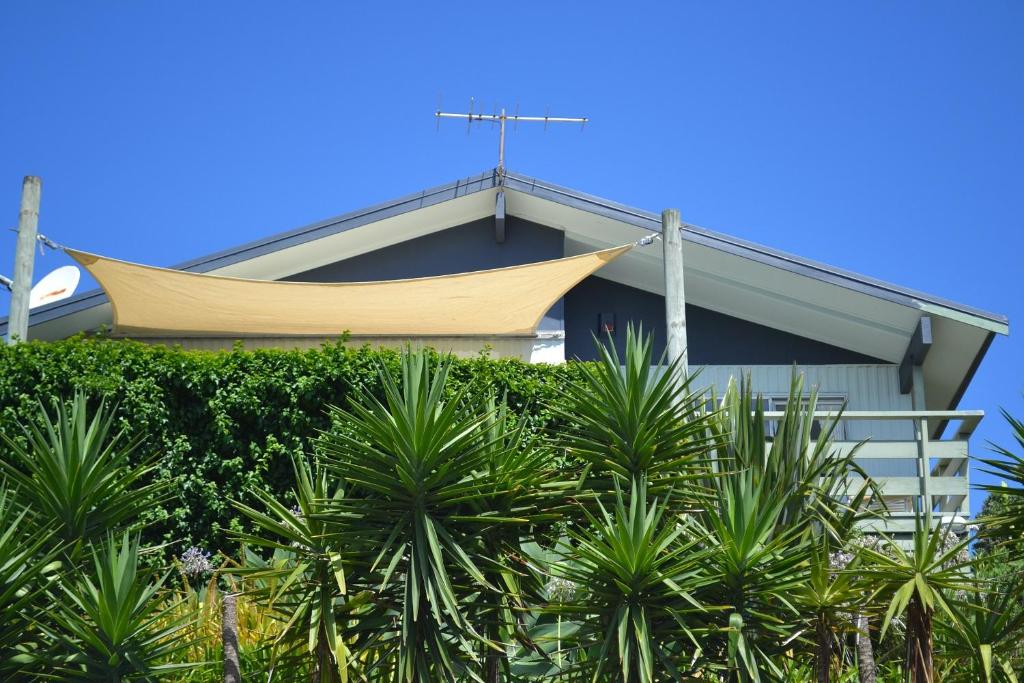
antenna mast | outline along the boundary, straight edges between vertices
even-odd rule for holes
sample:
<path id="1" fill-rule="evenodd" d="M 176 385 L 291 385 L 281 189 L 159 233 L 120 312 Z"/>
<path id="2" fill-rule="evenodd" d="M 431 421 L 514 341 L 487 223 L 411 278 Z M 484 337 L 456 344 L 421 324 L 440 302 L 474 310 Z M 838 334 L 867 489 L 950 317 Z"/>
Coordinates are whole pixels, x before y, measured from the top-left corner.
<path id="1" fill-rule="evenodd" d="M 515 124 L 521 122 L 543 122 L 546 128 L 548 123 L 580 123 L 581 131 L 589 119 L 584 117 L 519 116 L 517 106 L 517 113 L 513 115 L 506 114 L 505 108 L 501 108 L 500 113 L 493 114 L 473 113 L 473 100 L 471 99 L 468 113 L 443 112 L 439 109 L 434 113 L 439 123 L 442 118 L 460 119 L 467 120 L 468 126 L 467 133 L 474 122 L 484 122 L 499 123 L 499 140 L 497 172 L 502 179 L 505 174 L 505 152 L 506 122 L 511 121 Z"/>

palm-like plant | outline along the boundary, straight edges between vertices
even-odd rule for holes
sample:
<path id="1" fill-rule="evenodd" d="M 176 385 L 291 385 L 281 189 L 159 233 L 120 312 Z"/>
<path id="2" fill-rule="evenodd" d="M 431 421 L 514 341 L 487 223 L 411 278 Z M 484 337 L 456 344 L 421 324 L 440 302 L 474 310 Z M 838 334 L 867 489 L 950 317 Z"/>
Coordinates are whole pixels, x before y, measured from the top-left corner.
<path id="1" fill-rule="evenodd" d="M 862 517 L 873 490 L 854 460 L 856 449 L 844 454 L 835 453 L 830 440 L 838 418 L 824 421 L 818 438 L 811 438 L 816 396 L 804 397 L 802 377 L 794 373 L 786 410 L 769 436 L 761 400 L 754 397 L 747 381 L 730 383 L 717 416 L 718 445 L 705 485 L 714 492 L 709 504 L 695 516 L 708 535 L 709 566 L 718 579 L 702 597 L 709 604 L 731 604 L 726 643 L 722 644 L 731 679 L 759 681 L 764 671 L 775 678 L 783 674 L 775 658 L 791 647 L 795 639 L 804 637 L 809 622 L 795 603 L 798 595 L 815 594 L 812 572 L 817 547 L 823 543 L 844 546 Z"/>
<path id="2" fill-rule="evenodd" d="M 52 546 L 53 531 L 33 528 L 24 524 L 30 511 L 20 506 L 5 485 L 0 485 L 0 676 L 13 678 L 22 670 L 26 660 L 30 662 L 33 649 L 29 643 L 37 633 L 33 622 L 42 618 L 49 605 L 45 590 L 60 565 L 54 559 L 58 550 Z"/>
<path id="3" fill-rule="evenodd" d="M 784 497 L 771 497 L 769 491 L 757 486 L 752 471 L 749 469 L 725 475 L 716 481 L 716 505 L 703 510 L 697 517 L 706 534 L 705 543 L 709 550 L 706 562 L 708 574 L 715 579 L 701 597 L 705 603 L 729 605 L 726 648 L 726 661 L 731 681 L 760 681 L 763 671 L 777 678 L 783 672 L 773 661 L 774 656 L 786 650 L 801 633 L 800 614 L 793 602 L 794 594 L 806 583 L 811 552 L 809 540 L 799 526 L 782 527 L 780 520 L 789 501 Z"/>
<path id="4" fill-rule="evenodd" d="M 1018 683 L 1016 673 L 1024 663 L 1024 654 L 1021 643 L 1024 638 L 1024 608 L 1021 604 L 1021 596 L 1024 592 L 1024 577 L 1017 576 L 1005 586 L 976 589 L 966 594 L 965 599 L 946 600 L 955 618 L 937 620 L 935 634 L 937 659 L 945 670 L 941 680 L 951 683 L 965 683 L 979 681 L 983 683 Z"/>
<path id="5" fill-rule="evenodd" d="M 613 344 L 597 344 L 599 359 L 597 363 L 581 366 L 584 381 L 568 385 L 564 391 L 565 406 L 558 411 L 565 422 L 565 431 L 559 443 L 586 466 L 585 476 L 592 474 L 594 479 L 586 484 L 592 490 L 612 494 L 616 478 L 627 482 L 645 479 L 654 493 L 677 484 L 708 451 L 715 436 L 708 428 L 705 392 L 693 390 L 694 374 L 680 382 L 678 360 L 665 364 L 664 356 L 658 364 L 653 357 L 651 337 L 628 326 L 625 357 L 621 360 Z M 692 486 L 675 492 L 691 491 Z"/>
<path id="6" fill-rule="evenodd" d="M 111 536 L 104 547 L 92 550 L 93 571 L 68 578 L 61 584 L 65 600 L 56 602 L 56 616 L 40 623 L 40 628 L 52 643 L 54 656 L 52 677 L 69 681 L 156 681 L 170 674 L 198 667 L 205 663 L 177 662 L 178 654 L 190 647 L 191 619 L 188 615 L 171 618 L 175 607 L 157 599 L 167 575 L 155 579 L 139 567 L 139 541 L 125 530 L 120 544 Z M 51 667 L 40 659 L 36 664 L 46 673 Z"/>
<path id="7" fill-rule="evenodd" d="M 985 536 L 999 540 L 1020 542 L 1024 534 L 1024 456 L 1001 446 L 995 446 L 994 450 L 1001 457 L 980 460 L 990 469 L 984 471 L 1003 480 L 1001 485 L 982 485 L 982 489 L 1005 497 L 1006 504 L 1001 512 L 982 519 L 982 532 Z M 1019 448 L 1024 452 L 1024 422 L 1013 417 L 1003 409 L 1002 413 L 1009 425 Z"/>
<path id="8" fill-rule="evenodd" d="M 852 622 L 857 604 L 862 600 L 864 588 L 857 579 L 856 556 L 851 564 L 844 564 L 845 553 L 832 551 L 827 539 L 823 537 L 813 549 L 807 579 L 797 592 L 795 602 L 814 634 L 815 644 L 815 670 L 817 683 L 829 683 L 835 668 L 836 646 L 845 635 L 856 630 L 856 625 Z"/>
<path id="9" fill-rule="evenodd" d="M 937 611 L 956 625 L 958 616 L 948 596 L 959 591 L 968 591 L 975 587 L 969 572 L 975 561 L 967 557 L 966 549 L 970 541 L 967 537 L 960 539 L 953 535 L 951 525 L 933 525 L 930 514 L 917 519 L 912 551 L 908 551 L 894 543 L 888 544 L 887 552 L 865 546 L 860 551 L 865 561 L 865 572 L 875 586 L 888 600 L 882 631 L 883 637 L 895 616 L 905 614 L 907 622 L 907 644 L 906 667 L 914 683 L 930 683 L 934 682 L 933 639 L 933 619 Z"/>
<path id="10" fill-rule="evenodd" d="M 321 515 L 326 505 L 343 498 L 343 488 L 331 482 L 326 472 L 318 467 L 314 472 L 303 457 L 292 457 L 296 482 L 295 507 L 291 509 L 267 492 L 256 490 L 251 493 L 266 507 L 264 512 L 239 502 L 235 503 L 236 508 L 254 523 L 260 533 L 234 535 L 244 544 L 276 550 L 274 559 L 265 567 L 237 568 L 232 573 L 257 579 L 264 588 L 250 597 L 264 602 L 286 615 L 287 622 L 273 645 L 287 654 L 304 653 L 314 660 L 315 681 L 348 680 L 349 658 L 345 620 L 361 600 L 348 600 L 343 554 L 327 540 L 332 523 Z"/>
<path id="11" fill-rule="evenodd" d="M 477 515 L 500 518 L 501 522 L 486 525 L 480 532 L 481 569 L 491 589 L 481 590 L 471 598 L 466 610 L 472 622 L 485 634 L 487 642 L 480 645 L 481 657 L 486 663 L 484 680 L 488 683 L 499 681 L 502 674 L 511 675 L 506 648 L 496 649 L 490 643 L 510 644 L 518 642 L 527 651 L 538 653 L 541 648 L 528 637 L 527 617 L 531 605 L 543 600 L 545 589 L 543 573 L 537 571 L 524 546 L 528 538 L 544 536 L 563 517 L 565 491 L 573 486 L 572 480 L 562 477 L 550 465 L 552 452 L 527 430 L 527 423 L 521 419 L 516 423 L 504 402 L 497 404 L 491 397 L 484 405 L 485 419 L 479 431 L 486 468 L 481 481 L 481 494 L 466 502 Z"/>
<path id="12" fill-rule="evenodd" d="M 590 524 L 586 529 L 569 531 L 569 539 L 560 545 L 561 560 L 552 566 L 552 574 L 580 587 L 575 602 L 549 607 L 554 612 L 577 618 L 583 624 L 576 638 L 581 651 L 569 674 L 586 674 L 591 681 L 614 680 L 625 683 L 679 680 L 697 658 L 701 620 L 693 617 L 705 611 L 692 596 L 693 591 L 710 580 L 699 568 L 703 557 L 696 540 L 685 540 L 681 526 L 667 516 L 665 504 L 655 499 L 649 502 L 644 482 L 633 482 L 628 500 L 617 490 L 612 513 L 599 504 L 599 517 L 584 511 Z"/>
<path id="13" fill-rule="evenodd" d="M 723 407 L 719 414 L 721 436 L 715 456 L 723 468 L 738 472 L 750 471 L 752 484 L 766 500 L 779 501 L 782 506 L 777 522 L 778 529 L 800 528 L 805 534 L 827 534 L 833 543 L 842 546 L 859 521 L 870 516 L 866 505 L 876 492 L 874 486 L 856 463 L 857 446 L 844 453 L 836 453 L 831 439 L 842 417 L 841 411 L 829 419 L 817 420 L 813 416 L 817 402 L 816 389 L 805 395 L 803 376 L 794 371 L 785 410 L 770 435 L 764 415 L 764 401 L 752 392 L 747 377 L 739 383 L 731 382 L 722 401 Z M 813 428 L 816 421 L 821 425 L 820 433 L 813 437 Z"/>
<path id="14" fill-rule="evenodd" d="M 71 401 L 54 401 L 52 414 L 41 403 L 36 421 L 22 427 L 24 442 L 0 432 L 0 437 L 9 449 L 10 457 L 0 460 L 0 466 L 17 486 L 20 499 L 35 512 L 33 518 L 55 528 L 56 537 L 64 544 L 69 557 L 75 557 L 84 544 L 102 542 L 107 533 L 126 524 L 137 524 L 143 510 L 158 501 L 166 490 L 166 482 L 148 480 L 157 465 L 152 461 L 138 465 L 132 465 L 131 458 L 141 442 L 141 438 L 129 438 L 124 430 L 113 432 L 116 413 L 102 401 L 91 416 L 86 395 L 77 391 Z"/>
<path id="15" fill-rule="evenodd" d="M 354 401 L 349 412 L 336 411 L 345 428 L 324 435 L 320 443 L 326 468 L 348 486 L 348 496 L 330 504 L 330 514 L 345 520 L 346 528 L 335 537 L 344 546 L 365 548 L 367 571 L 373 574 L 377 607 L 389 606 L 396 617 L 399 637 L 382 656 L 381 667 L 396 659 L 395 679 L 406 682 L 448 680 L 460 675 L 473 676 L 480 663 L 476 646 L 482 643 L 497 649 L 466 616 L 465 606 L 469 596 L 495 589 L 481 568 L 497 559 L 482 556 L 481 532 L 497 524 L 522 522 L 497 513 L 480 502 L 501 492 L 492 486 L 486 438 L 480 436 L 488 415 L 464 394 L 446 397 L 446 379 L 452 362 L 442 358 L 434 368 L 429 352 L 403 353 L 400 379 L 383 366 L 379 370 L 384 400 L 365 393 Z"/>

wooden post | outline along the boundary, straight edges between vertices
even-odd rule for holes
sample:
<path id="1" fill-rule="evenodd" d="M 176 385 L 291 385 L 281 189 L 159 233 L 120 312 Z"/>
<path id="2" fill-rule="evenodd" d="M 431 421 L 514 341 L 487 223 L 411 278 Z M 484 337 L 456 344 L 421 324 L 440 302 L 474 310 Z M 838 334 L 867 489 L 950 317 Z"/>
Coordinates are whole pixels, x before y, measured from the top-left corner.
<path id="1" fill-rule="evenodd" d="M 237 598 L 235 594 L 223 593 L 222 630 L 224 677 L 224 683 L 241 683 L 240 664 L 238 642 Z"/>
<path id="2" fill-rule="evenodd" d="M 930 489 L 931 463 L 929 443 L 930 437 L 928 419 L 921 419 L 915 424 L 917 440 L 919 462 L 921 509 L 917 511 L 920 515 L 929 516 L 932 511 L 932 499 Z M 913 384 L 911 392 L 912 398 L 912 406 L 915 411 L 926 411 L 923 367 L 915 364 L 912 368 Z"/>
<path id="3" fill-rule="evenodd" d="M 680 214 L 677 209 L 667 209 L 662 212 L 662 238 L 664 256 L 665 300 L 666 313 L 667 355 L 669 363 L 679 359 L 680 376 L 684 379 L 687 373 L 687 343 L 684 280 L 684 264 Z"/>
<path id="4" fill-rule="evenodd" d="M 41 178 L 27 175 L 24 179 L 20 206 L 11 302 L 8 320 L 8 345 L 28 340 L 29 301 L 32 284 L 41 190 Z"/>

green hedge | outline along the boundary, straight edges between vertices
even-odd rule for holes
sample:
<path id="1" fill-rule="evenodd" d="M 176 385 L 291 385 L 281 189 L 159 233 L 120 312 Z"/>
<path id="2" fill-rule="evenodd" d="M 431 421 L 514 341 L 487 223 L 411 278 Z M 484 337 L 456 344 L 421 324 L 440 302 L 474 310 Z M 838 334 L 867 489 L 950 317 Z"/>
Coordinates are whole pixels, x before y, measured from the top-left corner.
<path id="1" fill-rule="evenodd" d="M 151 509 L 149 542 L 173 542 L 173 554 L 192 543 L 214 550 L 233 551 L 221 529 L 240 529 L 242 523 L 231 507 L 231 499 L 249 500 L 246 490 L 254 485 L 278 492 L 289 490 L 292 478 L 288 453 L 309 453 L 319 431 L 330 428 L 327 405 L 347 406 L 352 392 L 365 386 L 377 392 L 376 363 L 397 364 L 397 352 L 367 348 L 351 349 L 338 344 L 305 351 L 243 350 L 216 352 L 191 351 L 120 340 L 75 338 L 58 342 L 30 342 L 0 349 L 0 431 L 12 436 L 20 434 L 18 423 L 35 417 L 39 400 L 49 404 L 53 397 L 69 397 L 77 387 L 118 405 L 118 418 L 129 431 L 147 435 L 139 457 L 160 454 L 160 476 L 174 480 L 172 499 Z M 514 360 L 494 360 L 482 357 L 457 361 L 451 375 L 453 392 L 468 384 L 475 388 L 491 387 L 538 430 L 553 426 L 550 406 L 558 399 L 558 387 L 579 375 L 579 363 L 556 366 L 534 365 Z"/>

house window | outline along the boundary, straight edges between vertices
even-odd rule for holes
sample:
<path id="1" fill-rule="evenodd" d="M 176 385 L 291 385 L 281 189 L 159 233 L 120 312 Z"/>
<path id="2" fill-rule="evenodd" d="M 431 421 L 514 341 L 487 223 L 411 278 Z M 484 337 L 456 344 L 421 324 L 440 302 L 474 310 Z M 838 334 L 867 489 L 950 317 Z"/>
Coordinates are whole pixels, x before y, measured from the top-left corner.
<path id="1" fill-rule="evenodd" d="M 818 395 L 814 412 L 838 414 L 846 402 L 846 398 L 838 395 Z M 767 400 L 767 410 L 785 412 L 789 401 L 788 397 L 772 397 Z M 826 418 L 815 418 L 812 423 L 811 430 L 811 439 L 816 440 L 820 435 Z M 841 421 L 835 428 L 831 436 L 834 441 L 842 441 L 846 439 L 845 423 Z M 774 435 L 777 429 L 777 421 L 772 421 L 769 425 L 769 432 Z M 805 410 L 809 407 L 808 399 L 803 399 L 803 406 Z"/>

